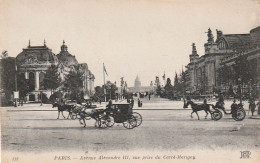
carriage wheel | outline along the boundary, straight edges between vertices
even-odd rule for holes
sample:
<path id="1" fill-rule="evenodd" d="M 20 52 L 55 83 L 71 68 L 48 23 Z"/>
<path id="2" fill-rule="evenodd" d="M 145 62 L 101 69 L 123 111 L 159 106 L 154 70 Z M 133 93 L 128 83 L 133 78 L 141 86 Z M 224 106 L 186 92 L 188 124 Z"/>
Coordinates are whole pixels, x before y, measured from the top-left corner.
<path id="1" fill-rule="evenodd" d="M 236 121 L 240 121 L 244 120 L 244 119 L 246 115 L 246 113 L 244 109 L 238 109 L 236 112 L 236 114 L 234 114 L 233 119 Z"/>
<path id="2" fill-rule="evenodd" d="M 111 116 L 105 116 L 104 119 L 107 126 L 108 127 L 112 127 L 114 124 L 114 118 Z"/>
<path id="3" fill-rule="evenodd" d="M 136 120 L 137 126 L 136 127 L 140 126 L 142 122 L 142 117 L 139 113 L 135 112 L 132 113 L 132 114 Z"/>
<path id="4" fill-rule="evenodd" d="M 124 123 L 123 121 L 123 126 L 128 129 L 132 129 L 137 126 L 137 122 L 134 117 L 135 116 L 130 116 Z"/>
<path id="5" fill-rule="evenodd" d="M 219 110 L 215 110 L 214 112 L 213 110 L 212 117 L 215 121 L 217 121 L 221 119 L 223 115 L 222 114 Z"/>

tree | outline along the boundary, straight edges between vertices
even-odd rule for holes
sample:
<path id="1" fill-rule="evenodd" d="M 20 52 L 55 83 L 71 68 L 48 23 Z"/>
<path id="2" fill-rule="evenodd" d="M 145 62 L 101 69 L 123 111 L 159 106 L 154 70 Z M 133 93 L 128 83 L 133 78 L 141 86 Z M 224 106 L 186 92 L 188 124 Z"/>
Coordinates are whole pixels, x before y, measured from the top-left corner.
<path id="1" fill-rule="evenodd" d="M 172 86 L 170 78 L 167 78 L 167 80 L 166 84 L 164 88 L 165 91 L 164 94 L 166 98 L 171 99 L 173 98 L 173 86 Z"/>
<path id="2" fill-rule="evenodd" d="M 1 76 L 0 85 L 1 89 L 4 91 L 6 99 L 5 98 L 6 102 L 7 102 L 11 100 L 11 96 L 15 90 L 15 72 L 16 74 L 15 65 L 15 58 L 9 57 L 2 57 L 2 59 L 0 61 L 0 78 Z M 4 100 L 3 102 L 5 102 Z"/>
<path id="3" fill-rule="evenodd" d="M 161 89 L 160 81 L 158 76 L 156 76 L 155 82 L 156 88 L 155 92 L 157 93 L 155 94 L 161 96 L 162 92 L 162 87 Z"/>
<path id="4" fill-rule="evenodd" d="M 103 102 L 104 96 L 104 86 L 100 87 L 102 86 L 96 86 L 95 89 L 94 99 L 97 101 L 98 99 L 102 99 Z"/>
<path id="5" fill-rule="evenodd" d="M 19 96 L 21 99 L 25 99 L 23 98 L 27 96 L 26 95 L 30 92 L 28 80 L 25 78 L 24 74 L 22 74 L 18 73 L 21 74 L 17 76 L 17 88 L 19 92 Z"/>
<path id="6" fill-rule="evenodd" d="M 235 73 L 235 77 L 238 81 L 238 78 L 240 78 L 242 83 L 247 83 L 251 80 L 249 79 L 253 79 L 252 75 L 253 75 L 251 71 L 251 68 L 247 59 L 247 56 L 239 56 L 235 61 L 234 67 Z"/>
<path id="7" fill-rule="evenodd" d="M 83 88 L 83 73 L 78 70 L 74 71 L 70 71 L 69 74 L 65 77 L 64 86 L 65 91 L 69 91 L 71 95 L 71 98 L 74 100 L 78 98 L 78 96 L 82 96 Z"/>
<path id="8" fill-rule="evenodd" d="M 176 74 L 175 72 L 174 85 L 175 86 L 177 87 L 179 83 L 178 78 L 177 72 Z"/>
<path id="9" fill-rule="evenodd" d="M 156 95 L 157 95 L 161 96 L 162 94 L 162 89 L 160 85 L 158 85 L 156 89 Z"/>
<path id="10" fill-rule="evenodd" d="M 45 77 L 43 81 L 43 85 L 45 89 L 51 89 L 51 94 L 52 94 L 54 90 L 58 88 L 60 85 L 61 80 L 60 77 L 58 70 L 58 67 L 54 65 L 50 65 L 52 66 L 48 68 L 46 72 Z"/>
<path id="11" fill-rule="evenodd" d="M 117 94 L 116 93 L 116 92 L 118 89 L 115 84 L 110 81 L 107 81 L 106 85 L 105 83 L 106 94 L 106 98 L 107 100 L 112 99 L 116 99 Z"/>
<path id="12" fill-rule="evenodd" d="M 222 67 L 217 70 L 218 78 L 218 82 L 219 84 L 230 85 L 232 82 L 233 76 L 234 78 L 234 73 L 232 72 L 230 67 L 228 67 L 225 63 Z"/>

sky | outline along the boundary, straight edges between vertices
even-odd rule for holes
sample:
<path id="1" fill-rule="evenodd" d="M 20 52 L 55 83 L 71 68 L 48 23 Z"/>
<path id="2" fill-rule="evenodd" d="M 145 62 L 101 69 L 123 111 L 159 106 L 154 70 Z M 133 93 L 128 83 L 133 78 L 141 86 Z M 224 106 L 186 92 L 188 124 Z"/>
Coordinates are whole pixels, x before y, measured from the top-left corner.
<path id="1" fill-rule="evenodd" d="M 44 38 L 48 47 L 57 55 L 60 51 L 60 47 L 64 39 L 69 52 L 76 57 L 79 63 L 87 63 L 90 69 L 95 76 L 95 86 L 103 84 L 103 62 L 109 75 L 105 79 L 119 83 L 120 77 L 124 77 L 129 86 L 133 86 L 135 78 L 138 75 L 143 86 L 149 86 L 150 82 L 155 80 L 155 76 L 160 76 L 160 81 L 165 71 L 166 76 L 173 80 L 176 71 L 178 74 L 184 66 L 188 64 L 192 48 L 191 47 L 192 43 L 196 44 L 198 52 L 200 56 L 204 54 L 204 44 L 207 40 L 207 29 L 211 28 L 216 39 L 216 29 L 222 30 L 224 34 L 228 34 L 249 33 L 250 30 L 260 25 L 260 0 L 219 0 L 217 1 L 205 0 L 115 0 L 108 1 L 98 0 L 12 0 L 0 0 L 0 51 L 7 50 L 9 55 L 14 57 L 18 55 L 22 50 L 28 46 L 28 41 L 31 40 L 31 46 L 38 46 L 43 45 Z"/>

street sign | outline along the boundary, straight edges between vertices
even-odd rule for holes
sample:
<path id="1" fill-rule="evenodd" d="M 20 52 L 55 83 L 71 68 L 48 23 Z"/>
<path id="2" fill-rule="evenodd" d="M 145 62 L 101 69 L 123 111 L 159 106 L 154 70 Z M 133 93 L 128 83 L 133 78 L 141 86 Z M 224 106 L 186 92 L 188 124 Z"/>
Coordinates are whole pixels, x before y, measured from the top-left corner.
<path id="1" fill-rule="evenodd" d="M 19 91 L 14 91 L 14 99 L 19 99 Z"/>

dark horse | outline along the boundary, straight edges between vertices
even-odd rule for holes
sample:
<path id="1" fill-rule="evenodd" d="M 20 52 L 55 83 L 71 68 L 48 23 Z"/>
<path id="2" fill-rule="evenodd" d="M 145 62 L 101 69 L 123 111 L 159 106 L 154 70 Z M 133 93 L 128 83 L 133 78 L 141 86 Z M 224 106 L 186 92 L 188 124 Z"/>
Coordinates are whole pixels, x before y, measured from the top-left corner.
<path id="1" fill-rule="evenodd" d="M 62 105 L 58 104 L 59 103 L 54 103 L 52 108 L 57 107 L 58 109 L 58 118 L 56 119 L 59 119 L 60 111 L 62 115 L 65 119 L 65 116 L 63 115 L 63 111 L 65 111 L 69 112 L 67 119 L 70 117 L 68 116 L 72 117 L 72 110 L 76 107 L 73 105 L 64 105 L 66 104 Z"/>
<path id="2" fill-rule="evenodd" d="M 184 108 L 187 108 L 190 104 L 192 109 L 191 118 L 193 118 L 192 114 L 195 112 L 197 115 L 199 121 L 199 116 L 197 112 L 200 111 L 204 110 L 206 113 L 205 120 L 207 117 L 209 112 L 211 115 L 210 106 L 209 108 L 210 104 L 196 104 L 190 100 L 188 100 L 187 104 L 185 100 L 184 103 Z"/>

